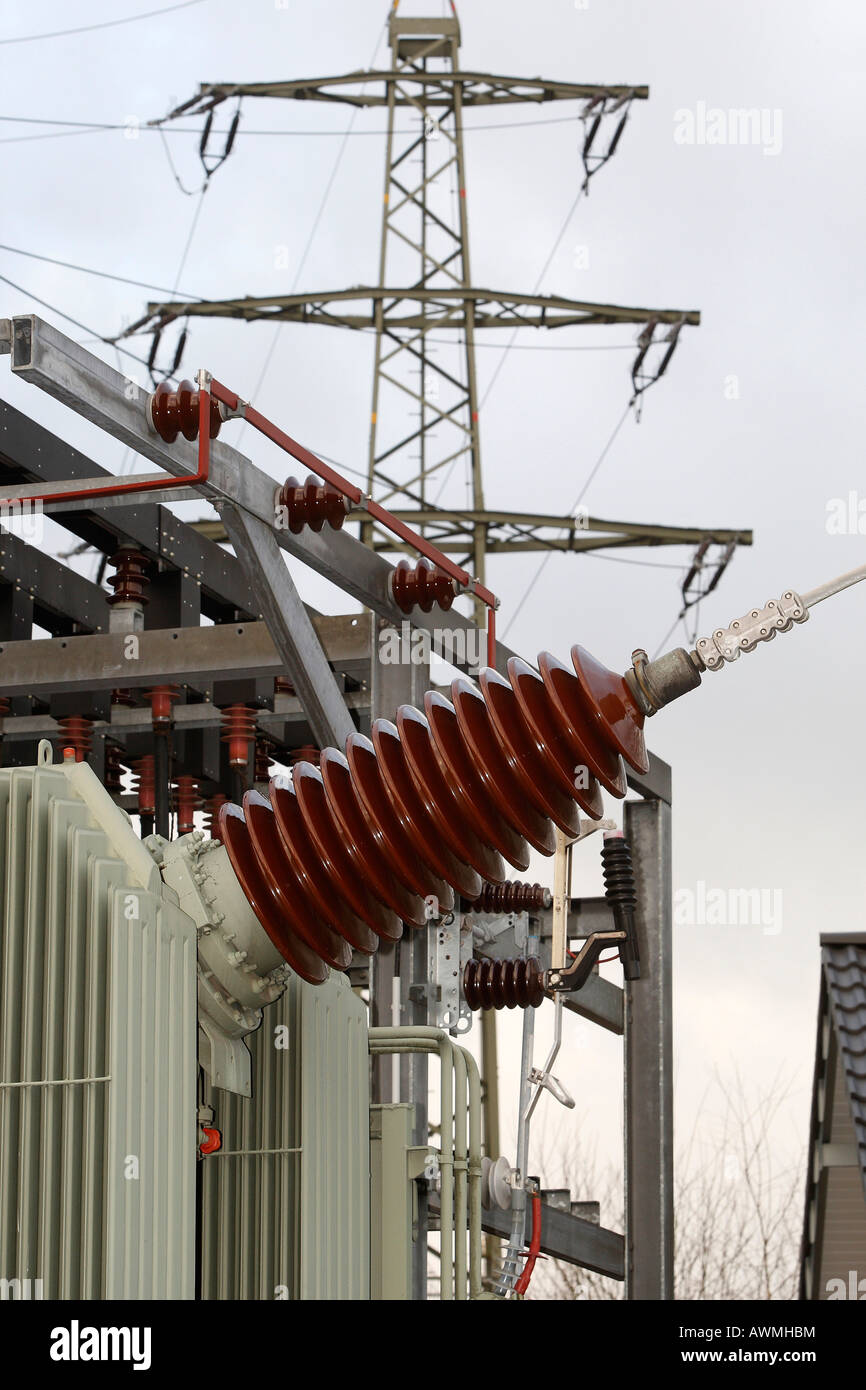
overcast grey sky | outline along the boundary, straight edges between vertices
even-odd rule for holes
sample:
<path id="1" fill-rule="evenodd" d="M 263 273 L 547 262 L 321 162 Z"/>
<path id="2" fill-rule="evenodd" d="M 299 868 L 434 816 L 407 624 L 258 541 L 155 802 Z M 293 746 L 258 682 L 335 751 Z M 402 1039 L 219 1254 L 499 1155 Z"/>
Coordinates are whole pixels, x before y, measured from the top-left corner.
<path id="1" fill-rule="evenodd" d="M 866 8 L 852 0 L 728 0 L 728 4 L 625 0 L 461 0 L 464 66 L 485 71 L 650 86 L 650 101 L 636 104 L 620 148 L 579 206 L 541 289 L 593 300 L 702 310 L 702 326 L 685 330 L 667 378 L 646 395 L 642 423 L 627 420 L 585 499 L 593 514 L 625 520 L 754 528 L 755 548 L 741 551 L 700 616 L 704 633 L 793 586 L 803 589 L 864 561 L 863 533 L 829 534 L 826 517 L 834 499 L 863 500 L 863 79 Z M 864 927 L 864 591 L 856 589 L 819 608 L 810 622 L 725 670 L 651 722 L 649 744 L 674 767 L 675 889 L 782 892 L 773 927 L 677 925 L 675 983 L 678 1128 L 686 1132 L 714 1069 L 769 1083 L 781 1069 L 795 1084 L 778 1144 L 789 1152 L 805 1139 L 817 1000 L 819 931 Z M 163 114 L 205 80 L 260 80 L 344 72 L 385 57 L 383 0 L 207 1 L 152 20 L 59 39 L 13 44 L 9 39 L 138 13 L 149 5 L 3 1 L 0 28 L 4 116 L 132 123 Z M 128 130 L 43 137 L 45 129 L 2 121 L 3 243 L 172 288 L 198 203 L 178 190 L 158 134 Z M 290 288 L 350 115 L 318 103 L 247 102 L 235 152 L 207 192 L 179 282 L 182 292 L 217 297 Z M 488 505 L 565 512 L 629 400 L 628 351 L 512 351 L 481 415 L 482 452 Z M 477 284 L 531 291 L 581 179 L 577 122 L 473 131 L 483 118 L 469 114 L 466 139 L 473 278 Z M 685 551 L 630 552 L 654 567 L 555 555 L 508 637 L 530 660 L 544 646 L 564 657 L 575 640 L 623 670 L 636 644 L 653 652 L 676 617 Z M 257 403 L 301 440 L 354 468 L 365 468 L 373 339 L 319 327 L 284 327 Z M 358 116 L 298 287 L 304 291 L 370 282 L 375 276 L 384 151 L 379 111 Z M 0 252 L 0 273 L 104 334 L 141 313 L 147 293 Z M 562 1076 L 577 1096 L 583 1126 L 607 1153 L 619 1149 L 619 1044 L 570 1020 Z M 206 365 L 243 393 L 253 390 L 272 340 L 271 326 L 193 321 L 185 368 Z M 123 449 L 3 370 L 3 395 L 105 464 L 117 468 Z M 680 144 L 674 135 L 701 105 L 767 111 L 767 140 L 754 144 Z M 536 557 L 492 557 L 488 572 L 506 625 L 534 571 Z M 630 344 L 635 330 L 616 327 L 520 337 L 528 347 Z M 193 189 L 200 181 L 195 135 L 167 136 L 181 182 Z M 348 608 L 342 595 L 299 573 L 304 596 L 331 612 Z M 83 337 L 19 292 L 0 284 L 0 314 L 36 311 Z M 577 112 L 562 104 L 493 118 L 533 121 Z M 501 354 L 487 345 L 477 352 L 482 395 Z M 281 477 L 286 467 L 246 436 L 244 447 Z M 594 850 L 576 886 L 597 891 Z M 244 135 L 244 128 L 332 134 Z"/>

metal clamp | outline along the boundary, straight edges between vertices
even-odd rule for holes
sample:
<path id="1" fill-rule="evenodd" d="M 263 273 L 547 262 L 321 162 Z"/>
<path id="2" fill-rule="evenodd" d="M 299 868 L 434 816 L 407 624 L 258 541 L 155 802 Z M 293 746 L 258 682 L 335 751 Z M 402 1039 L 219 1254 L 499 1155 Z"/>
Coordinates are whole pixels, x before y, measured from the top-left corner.
<path id="1" fill-rule="evenodd" d="M 772 640 L 778 632 L 789 631 L 794 623 L 804 623 L 809 617 L 807 605 L 795 591 L 787 590 L 779 600 L 771 599 L 761 608 L 752 609 L 748 614 L 732 621 L 728 627 L 717 629 L 710 638 L 699 638 L 695 650 L 705 669 L 712 671 L 721 669 L 724 663 L 736 661 L 743 652 L 751 652 L 759 643 Z"/>

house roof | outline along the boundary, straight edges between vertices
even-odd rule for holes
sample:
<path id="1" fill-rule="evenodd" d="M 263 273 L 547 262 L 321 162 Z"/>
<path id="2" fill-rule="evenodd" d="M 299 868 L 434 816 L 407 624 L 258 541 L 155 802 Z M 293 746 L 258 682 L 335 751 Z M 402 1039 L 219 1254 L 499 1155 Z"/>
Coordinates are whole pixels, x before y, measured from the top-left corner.
<path id="1" fill-rule="evenodd" d="M 866 934 L 821 935 L 822 965 L 831 1015 L 836 1033 L 851 1115 L 857 1137 L 861 1173 L 866 1193 Z"/>
<path id="2" fill-rule="evenodd" d="M 846 1270 L 866 1252 L 866 932 L 822 934 L 820 996 L 809 1143 L 804 1232 L 801 1253 L 800 1298 L 820 1298 L 829 1286 L 825 1278 L 841 1261 Z"/>

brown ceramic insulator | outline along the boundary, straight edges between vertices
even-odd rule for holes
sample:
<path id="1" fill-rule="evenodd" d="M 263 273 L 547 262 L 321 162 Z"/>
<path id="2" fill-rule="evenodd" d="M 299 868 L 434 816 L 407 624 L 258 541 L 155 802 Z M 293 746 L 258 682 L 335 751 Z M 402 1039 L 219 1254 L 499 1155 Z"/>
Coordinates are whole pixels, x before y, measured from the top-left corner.
<path id="1" fill-rule="evenodd" d="M 430 612 L 434 605 L 444 610 L 450 609 L 457 595 L 457 584 L 452 578 L 423 556 L 414 564 L 408 559 L 401 559 L 390 575 L 391 592 L 396 604 L 404 613 L 409 614 L 417 607 L 424 612 Z"/>
<path id="2" fill-rule="evenodd" d="M 207 798 L 204 804 L 205 827 L 213 840 L 220 840 L 218 821 L 219 810 L 221 806 L 227 803 L 229 798 L 220 791 Z"/>
<path id="3" fill-rule="evenodd" d="M 277 493 L 277 505 L 286 509 L 289 530 L 298 535 L 306 526 L 319 533 L 326 521 L 333 530 L 341 529 L 351 505 L 348 499 L 332 484 L 309 475 L 302 486 L 295 477 L 290 476 Z"/>
<path id="4" fill-rule="evenodd" d="M 167 381 L 158 385 L 150 403 L 151 418 L 156 431 L 165 442 L 173 443 L 180 433 L 189 441 L 197 440 L 199 432 L 199 393 L 191 381 L 183 380 L 176 389 Z M 211 396 L 210 409 L 210 439 L 216 438 L 219 433 L 222 421 L 218 402 Z"/>
<path id="5" fill-rule="evenodd" d="M 155 784 L 154 755 L 148 754 L 134 760 L 131 766 L 137 781 L 136 787 L 138 804 L 138 814 L 144 816 L 153 816 L 155 812 Z"/>
<path id="6" fill-rule="evenodd" d="M 61 748 L 70 747 L 74 749 L 76 762 L 85 761 L 91 748 L 92 734 L 92 720 L 79 716 L 66 716 L 56 721 L 61 732 L 59 740 Z"/>
<path id="7" fill-rule="evenodd" d="M 106 740 L 104 747 L 104 786 L 110 793 L 119 793 L 122 788 L 122 775 L 126 765 L 122 760 L 124 751 L 115 743 Z"/>
<path id="8" fill-rule="evenodd" d="M 195 828 L 194 813 L 202 805 L 202 800 L 199 794 L 199 783 L 193 776 L 185 774 L 177 777 L 174 794 L 174 801 L 177 818 L 177 832 L 179 836 L 193 832 Z"/>
<path id="9" fill-rule="evenodd" d="M 471 960 L 466 965 L 463 978 L 463 992 L 467 1003 L 472 1010 L 539 1007 L 544 997 L 543 974 L 540 962 L 534 957 L 502 960 Z"/>
<path id="10" fill-rule="evenodd" d="M 271 754 L 272 746 L 267 740 L 257 737 L 255 747 L 254 781 L 258 783 L 264 783 L 269 781 L 270 775 Z"/>
<path id="11" fill-rule="evenodd" d="M 309 762 L 315 766 L 319 766 L 321 755 L 321 750 L 313 745 L 303 745 L 290 751 L 287 758 L 288 765 L 293 766 L 297 763 L 303 761 Z"/>
<path id="12" fill-rule="evenodd" d="M 155 687 L 145 692 L 145 697 L 151 704 L 153 724 L 163 726 L 170 724 L 172 720 L 172 704 L 179 696 L 179 688 L 175 685 L 168 684 Z"/>
<path id="13" fill-rule="evenodd" d="M 536 912 L 550 906 L 551 898 L 550 891 L 541 885 L 515 881 L 499 884 L 485 884 L 480 897 L 472 903 L 473 911 L 486 914 L 519 912 Z"/>
<path id="14" fill-rule="evenodd" d="M 291 696 L 295 694 L 295 688 L 293 683 L 288 677 L 282 676 L 278 676 L 274 678 L 274 694 L 283 694 Z"/>
<path id="15" fill-rule="evenodd" d="M 401 705 L 394 722 L 376 719 L 369 739 L 356 732 L 347 739 L 345 755 L 329 748 L 321 753 L 319 770 L 296 749 L 292 783 L 275 778 L 270 785 L 275 827 L 255 801 L 252 817 L 233 810 L 232 832 L 239 842 L 255 841 L 260 859 L 268 861 L 303 921 L 294 928 L 314 951 L 319 931 L 335 932 L 359 951 L 373 951 L 378 936 L 393 940 L 403 923 L 421 927 L 429 918 L 432 897 L 436 915 L 453 907 L 456 894 L 477 902 L 485 882 L 506 884 L 505 860 L 525 871 L 531 846 L 549 854 L 555 849 L 551 821 L 571 835 L 579 832 L 578 806 L 597 819 L 603 811 L 599 782 L 621 796 L 625 790 L 624 756 L 637 770 L 647 771 L 642 715 L 624 680 L 575 647 L 572 670 L 543 653 L 537 670 L 514 657 L 508 664 L 508 680 L 490 669 L 481 673 L 478 689 L 460 677 L 451 684 L 451 701 L 436 693 L 427 694 L 423 712 Z M 536 900 L 536 885 L 509 885 L 504 891 Z M 502 985 L 517 1000 L 519 973 Z M 518 988 L 534 998 L 536 987 L 528 977 Z M 272 912 L 273 886 L 264 906 Z"/>
<path id="16" fill-rule="evenodd" d="M 131 707 L 135 705 L 135 698 L 131 689 L 125 688 L 117 688 L 111 691 L 111 702 L 112 706 L 125 707 Z"/>
<path id="17" fill-rule="evenodd" d="M 107 603 L 112 606 L 121 602 L 133 602 L 143 606 L 149 602 L 145 591 L 149 582 L 147 557 L 133 547 L 122 547 L 108 561 L 116 567 L 116 573 L 109 581 L 115 593 L 107 599 Z"/>
<path id="18" fill-rule="evenodd" d="M 229 761 L 231 766 L 246 768 L 248 760 L 250 744 L 254 741 L 256 734 L 255 709 L 242 704 L 233 704 L 222 709 L 222 731 L 221 740 L 229 744 Z"/>

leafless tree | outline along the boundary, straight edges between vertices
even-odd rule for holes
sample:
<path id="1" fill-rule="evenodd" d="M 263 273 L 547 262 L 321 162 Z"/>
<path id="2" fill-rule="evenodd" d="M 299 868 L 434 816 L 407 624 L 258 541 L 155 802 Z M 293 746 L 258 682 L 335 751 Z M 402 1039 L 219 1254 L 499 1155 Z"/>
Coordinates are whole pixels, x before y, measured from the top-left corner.
<path id="1" fill-rule="evenodd" d="M 766 1091 L 746 1085 L 738 1073 L 729 1084 L 716 1077 L 703 1101 L 686 1144 L 679 1148 L 675 1170 L 675 1298 L 683 1300 L 742 1299 L 783 1300 L 795 1298 L 802 1213 L 803 1157 L 790 1164 L 779 1159 L 778 1130 L 790 1089 L 778 1079 Z M 613 1164 L 599 1164 L 596 1153 L 569 1131 L 566 1150 L 565 1131 L 560 1128 L 553 1145 L 541 1144 L 551 1154 L 544 1182 L 569 1187 L 576 1198 L 600 1200 L 602 1224 L 622 1230 L 622 1180 Z M 558 1261 L 544 1261 L 533 1281 L 532 1296 L 550 1299 L 621 1299 L 624 1291 L 621 1283 Z"/>

